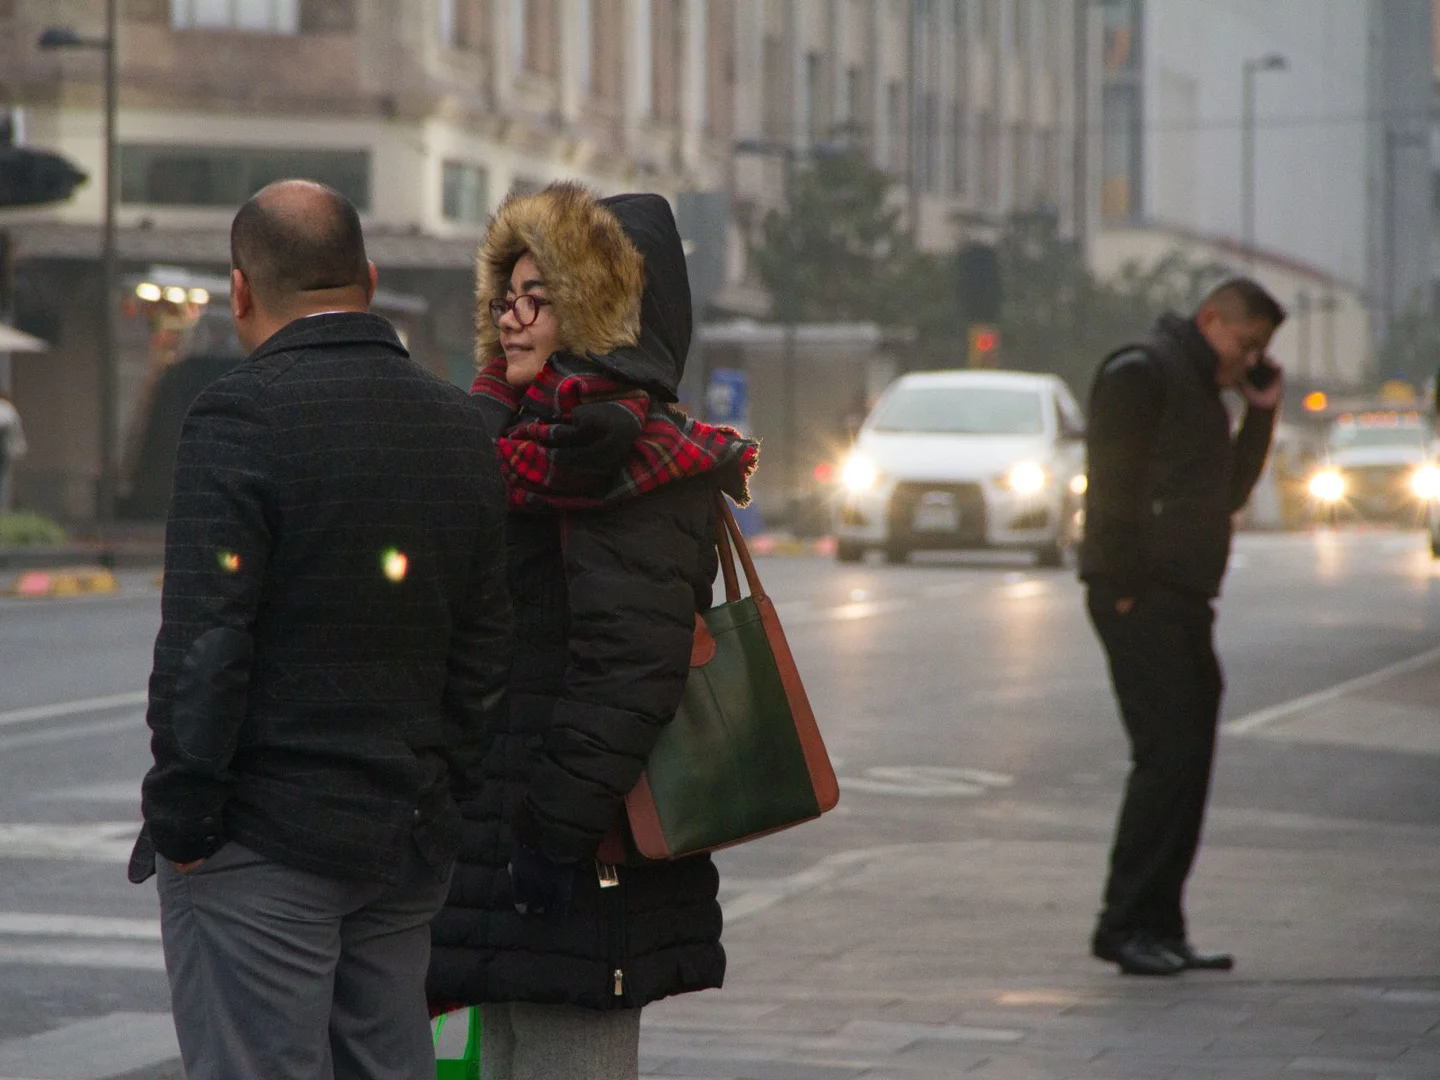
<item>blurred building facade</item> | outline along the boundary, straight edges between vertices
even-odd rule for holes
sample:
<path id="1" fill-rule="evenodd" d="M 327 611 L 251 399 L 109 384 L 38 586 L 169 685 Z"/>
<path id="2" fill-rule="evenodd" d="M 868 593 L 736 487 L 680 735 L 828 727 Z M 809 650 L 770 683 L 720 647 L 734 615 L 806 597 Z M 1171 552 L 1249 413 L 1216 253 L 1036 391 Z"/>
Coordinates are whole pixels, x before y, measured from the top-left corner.
<path id="1" fill-rule="evenodd" d="M 163 368 L 192 347 L 194 330 L 223 320 L 229 222 L 238 203 L 270 179 L 302 174 L 344 190 L 360 208 L 388 304 L 422 363 L 465 384 L 472 370 L 474 249 L 488 213 L 508 190 L 537 188 L 559 176 L 580 179 L 602 192 L 640 188 L 669 192 L 722 187 L 728 149 L 738 0 L 119 0 L 118 67 L 119 202 L 117 215 L 121 289 L 104 298 L 98 259 L 103 201 L 103 85 L 100 55 L 94 50 L 39 51 L 41 29 L 63 25 L 89 36 L 103 35 L 104 0 L 0 0 L 0 105 L 19 108 L 27 143 L 63 152 L 92 179 L 65 205 L 0 213 L 17 255 L 17 319 L 53 344 L 44 357 L 15 359 L 12 382 L 34 436 L 27 467 L 15 476 L 18 502 L 75 522 L 93 514 L 99 450 L 98 316 L 110 307 L 120 343 L 120 428 L 131 467 L 148 398 Z M 134 294 L 145 285 L 163 298 L 149 303 Z M 167 288 L 184 290 L 179 305 L 164 299 Z"/>
<path id="2" fill-rule="evenodd" d="M 1327 0 L 1323 5 L 1272 0 L 1108 0 L 1091 6 L 1100 64 L 1092 94 L 1100 115 L 1090 150 L 1097 198 L 1086 210 L 1096 229 L 1170 229 L 1224 248 L 1241 247 L 1227 261 L 1237 269 L 1255 269 L 1294 310 L 1332 310 L 1346 324 L 1366 320 L 1362 354 L 1346 352 L 1337 363 L 1357 381 L 1372 376 L 1374 348 L 1393 319 L 1417 306 L 1428 311 L 1433 296 L 1434 181 L 1430 136 L 1435 86 L 1435 0 Z M 1253 88 L 1253 173 L 1247 177 L 1242 155 L 1247 81 Z M 1268 271 L 1297 263 L 1314 271 L 1288 284 Z M 1253 235 L 1247 237 L 1243 212 L 1248 187 L 1253 208 Z"/>

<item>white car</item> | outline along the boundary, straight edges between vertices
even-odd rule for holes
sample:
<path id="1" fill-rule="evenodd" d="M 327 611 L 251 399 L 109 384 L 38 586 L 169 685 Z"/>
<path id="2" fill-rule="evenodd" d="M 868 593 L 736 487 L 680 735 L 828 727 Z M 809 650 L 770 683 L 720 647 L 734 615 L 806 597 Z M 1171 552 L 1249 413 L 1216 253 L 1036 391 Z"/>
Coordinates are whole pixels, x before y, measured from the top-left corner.
<path id="1" fill-rule="evenodd" d="M 1052 375 L 965 369 L 904 375 L 889 387 L 864 422 L 840 473 L 841 491 L 836 514 L 837 555 L 841 562 L 859 561 L 869 549 L 881 549 L 890 562 L 904 562 L 913 551 L 992 548 L 1032 550 L 1041 565 L 1059 566 L 1078 538 L 1085 481 L 1083 413 L 1063 381 Z"/>
<path id="2" fill-rule="evenodd" d="M 1378 410 L 1340 416 L 1329 431 L 1322 463 L 1312 474 L 1307 487 L 1316 519 L 1333 522 L 1353 520 L 1378 521 L 1412 527 L 1427 522 L 1434 539 L 1440 526 L 1440 475 L 1431 445 L 1432 431 L 1429 422 L 1418 413 Z"/>

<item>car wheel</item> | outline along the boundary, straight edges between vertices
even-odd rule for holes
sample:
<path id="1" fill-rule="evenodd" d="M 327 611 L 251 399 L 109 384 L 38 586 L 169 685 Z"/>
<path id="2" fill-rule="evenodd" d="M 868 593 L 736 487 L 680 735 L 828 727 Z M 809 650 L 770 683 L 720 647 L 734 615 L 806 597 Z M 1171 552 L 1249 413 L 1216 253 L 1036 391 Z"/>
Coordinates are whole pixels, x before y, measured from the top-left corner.
<path id="1" fill-rule="evenodd" d="M 1065 549 L 1059 541 L 1038 547 L 1035 551 L 1035 562 L 1038 567 L 1047 568 L 1058 568 L 1063 566 L 1065 561 Z"/>
<path id="2" fill-rule="evenodd" d="M 902 565 L 908 562 L 911 554 L 909 548 L 902 543 L 890 540 L 885 546 L 884 551 L 885 562 L 892 565 Z"/>
<path id="3" fill-rule="evenodd" d="M 865 546 L 856 540 L 842 540 L 837 541 L 836 552 L 837 561 L 841 563 L 857 563 L 863 560 L 865 552 Z"/>
<path id="4" fill-rule="evenodd" d="M 1440 535 L 1432 534 L 1430 538 L 1430 548 L 1433 558 L 1440 558 Z"/>

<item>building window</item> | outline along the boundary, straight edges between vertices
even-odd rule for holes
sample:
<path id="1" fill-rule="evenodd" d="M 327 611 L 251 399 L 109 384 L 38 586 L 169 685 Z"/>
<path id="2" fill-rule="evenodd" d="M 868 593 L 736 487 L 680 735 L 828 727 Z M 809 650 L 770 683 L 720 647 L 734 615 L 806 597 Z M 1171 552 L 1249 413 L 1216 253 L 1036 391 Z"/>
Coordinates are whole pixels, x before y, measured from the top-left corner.
<path id="1" fill-rule="evenodd" d="M 522 67 L 529 72 L 548 77 L 556 74 L 558 25 L 555 0 L 521 0 L 516 6 L 520 23 L 518 30 Z"/>
<path id="2" fill-rule="evenodd" d="M 622 0 L 592 0 L 593 33 L 591 39 L 591 64 L 592 92 L 596 100 L 608 103 L 619 103 L 621 91 L 621 43 L 623 39 L 623 15 Z"/>
<path id="3" fill-rule="evenodd" d="M 951 190 L 954 195 L 964 197 L 968 192 L 966 142 L 968 134 L 964 110 L 957 105 L 951 108 L 951 141 L 950 172 Z"/>
<path id="4" fill-rule="evenodd" d="M 866 111 L 864 73 L 861 67 L 853 65 L 847 69 L 844 88 L 845 99 L 843 103 L 842 122 L 853 133 L 863 128 Z"/>
<path id="5" fill-rule="evenodd" d="M 575 59 L 579 67 L 578 80 L 580 93 L 587 97 L 592 95 L 594 90 L 593 68 L 594 58 L 595 13 L 593 0 L 576 0 L 577 39 L 581 44 Z"/>
<path id="6" fill-rule="evenodd" d="M 441 45 L 455 49 L 477 49 L 488 36 L 484 0 L 438 0 L 438 29 Z"/>
<path id="7" fill-rule="evenodd" d="M 285 178 L 306 178 L 327 184 L 343 193 L 363 212 L 370 207 L 370 155 L 368 151 L 314 150 L 283 148 L 231 148 L 128 144 L 120 147 L 120 200 L 125 203 L 156 205 L 235 208 L 266 184 Z"/>
<path id="8" fill-rule="evenodd" d="M 824 88 L 825 65 L 819 53 L 811 52 L 806 55 L 805 66 L 805 128 L 811 141 L 817 142 L 824 136 L 827 125 Z"/>
<path id="9" fill-rule="evenodd" d="M 997 209 L 999 201 L 1000 145 L 998 125 L 992 113 L 984 112 L 979 117 L 979 143 L 977 158 L 979 180 L 978 193 L 980 205 L 987 209 Z"/>
<path id="10" fill-rule="evenodd" d="M 908 174 L 907 159 L 908 127 L 905 106 L 905 94 L 899 81 L 892 81 L 887 88 L 887 134 L 888 144 L 886 156 L 889 170 L 893 175 L 902 176 Z"/>
<path id="11" fill-rule="evenodd" d="M 300 27 L 300 0 L 171 0 L 171 24 L 174 29 L 223 29 L 265 33 L 298 34 Z"/>
<path id="12" fill-rule="evenodd" d="M 676 123 L 681 119 L 681 69 L 685 61 L 685 24 L 682 0 L 652 0 L 654 45 L 652 53 L 653 63 L 651 67 L 652 97 L 655 118 L 661 122 Z"/>
<path id="13" fill-rule="evenodd" d="M 781 38 L 775 35 L 766 35 L 763 42 L 762 101 L 762 130 L 764 135 L 772 139 L 787 138 L 794 134 L 786 130 L 789 111 L 786 106 L 786 96 L 785 89 L 788 83 L 785 69 L 786 51 Z"/>
<path id="14" fill-rule="evenodd" d="M 484 168 L 460 162 L 448 161 L 443 164 L 442 197 L 442 215 L 446 220 L 472 224 L 481 224 L 485 221 L 488 208 L 488 174 Z"/>
<path id="15" fill-rule="evenodd" d="M 637 7 L 638 24 L 635 39 L 636 53 L 633 67 L 637 98 L 635 104 L 639 116 L 649 118 L 654 116 L 653 72 L 654 60 L 653 54 L 654 36 L 654 0 L 644 0 Z"/>

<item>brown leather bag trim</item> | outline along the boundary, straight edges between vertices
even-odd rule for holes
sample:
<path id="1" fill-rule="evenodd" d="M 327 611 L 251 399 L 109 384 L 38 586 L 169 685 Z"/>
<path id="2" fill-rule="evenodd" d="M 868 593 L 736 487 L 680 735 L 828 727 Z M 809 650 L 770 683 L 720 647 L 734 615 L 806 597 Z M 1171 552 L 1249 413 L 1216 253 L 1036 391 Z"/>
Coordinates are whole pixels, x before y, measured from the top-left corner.
<path id="1" fill-rule="evenodd" d="M 718 648 L 718 644 L 710 631 L 701 614 L 697 612 L 695 619 L 695 626 L 690 663 L 691 668 L 703 667 L 711 662 L 715 657 Z"/>
<path id="2" fill-rule="evenodd" d="M 631 830 L 637 850 L 648 859 L 663 860 L 677 857 L 669 849 L 648 782 L 648 774 L 642 772 L 634 788 L 626 795 L 625 802 Z"/>

